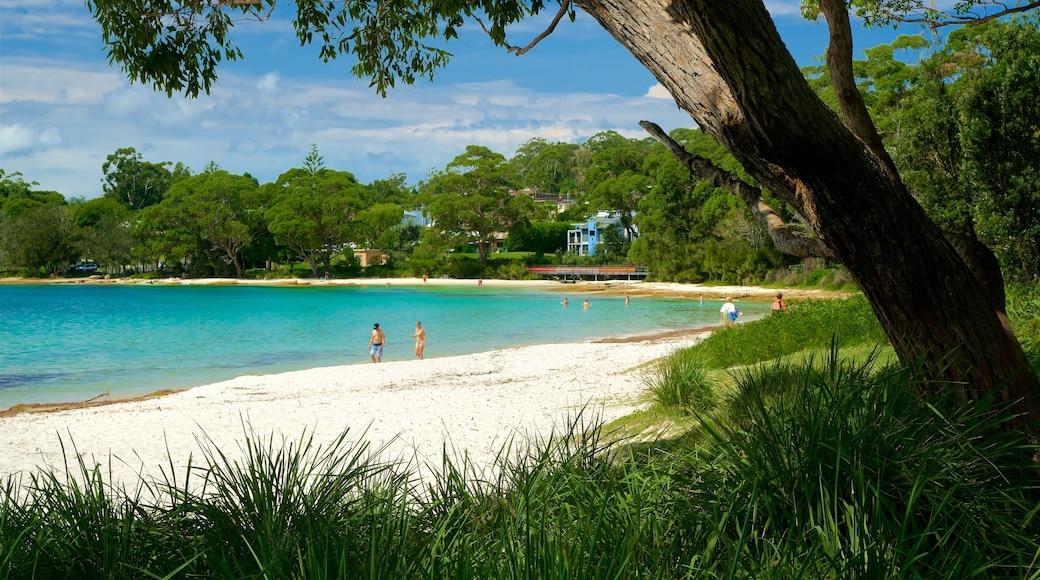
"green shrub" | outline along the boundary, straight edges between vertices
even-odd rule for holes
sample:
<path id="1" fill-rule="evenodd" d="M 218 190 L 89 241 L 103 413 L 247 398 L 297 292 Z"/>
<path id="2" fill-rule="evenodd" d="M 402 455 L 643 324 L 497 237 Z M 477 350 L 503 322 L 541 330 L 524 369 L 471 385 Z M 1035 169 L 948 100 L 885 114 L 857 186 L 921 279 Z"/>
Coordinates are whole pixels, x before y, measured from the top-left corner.
<path id="1" fill-rule="evenodd" d="M 706 367 L 692 348 L 685 348 L 677 351 L 657 362 L 643 377 L 643 382 L 658 403 L 667 408 L 674 408 L 685 414 L 710 412 L 716 406 L 718 399 L 716 386 Z"/>
<path id="2" fill-rule="evenodd" d="M 1016 336 L 1024 349 L 1034 371 L 1040 375 L 1040 283 L 1027 284 L 1011 283 L 1006 286 L 1006 307 L 1008 316 Z"/>
<path id="3" fill-rule="evenodd" d="M 768 316 L 739 325 L 722 327 L 713 331 L 710 336 L 693 347 L 704 362 L 711 368 L 725 368 L 748 365 L 763 361 L 773 360 L 806 350 L 827 348 L 833 337 L 837 337 L 839 348 L 867 345 L 889 344 L 865 297 L 857 295 L 846 299 L 791 301 L 788 313 Z"/>
<path id="4" fill-rule="evenodd" d="M 987 400 L 954 407 L 941 399 L 922 400 L 914 394 L 926 375 L 920 368 L 875 367 L 875 358 L 857 364 L 841 359 L 833 346 L 826 361 L 777 362 L 740 373 L 732 411 L 704 424 L 718 453 L 714 463 L 720 470 L 709 476 L 721 487 L 715 490 L 714 523 L 723 543 L 750 577 L 768 568 L 780 577 L 895 578 L 1021 577 L 1036 573 L 1038 552 L 1037 489 L 1033 483 L 1009 484 L 1037 481 L 1036 446 L 1002 426 L 1010 416 L 1001 403 Z M 725 506 L 735 506 L 734 513 L 725 513 Z"/>
<path id="5" fill-rule="evenodd" d="M 446 266 L 446 272 L 449 277 L 460 279 L 476 279 L 485 275 L 485 268 L 475 256 L 473 257 L 462 255 L 453 255 L 449 260 Z"/>

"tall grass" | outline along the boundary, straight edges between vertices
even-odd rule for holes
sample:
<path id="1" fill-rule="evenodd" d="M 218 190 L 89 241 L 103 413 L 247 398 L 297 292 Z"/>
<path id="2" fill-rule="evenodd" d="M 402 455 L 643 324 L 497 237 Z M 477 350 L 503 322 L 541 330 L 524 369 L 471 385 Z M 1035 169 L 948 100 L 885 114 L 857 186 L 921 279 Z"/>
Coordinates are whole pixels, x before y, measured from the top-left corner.
<path id="1" fill-rule="evenodd" d="M 710 412 L 718 404 L 719 394 L 716 383 L 699 354 L 690 348 L 678 349 L 671 355 L 660 360 L 647 370 L 643 377 L 643 383 L 657 402 L 665 407 L 677 409 L 686 414 Z"/>
<path id="2" fill-rule="evenodd" d="M 749 567 L 757 567 L 782 554 L 780 565 L 790 573 L 810 577 L 1019 577 L 1037 573 L 1037 478 L 1036 449 L 1021 435 L 1002 430 L 1001 423 L 1010 417 L 1000 405 L 985 401 L 955 407 L 942 400 L 922 400 L 914 395 L 914 384 L 924 376 L 919 369 L 890 366 L 874 370 L 874 359 L 855 364 L 840 358 L 835 347 L 827 361 L 777 362 L 741 373 L 731 413 L 704 426 L 717 448 L 724 479 L 738 484 L 726 489 L 743 508 L 721 528 L 734 549 L 751 555 Z"/>
<path id="3" fill-rule="evenodd" d="M 773 360 L 809 349 L 826 350 L 836 336 L 839 348 L 867 345 L 888 344 L 887 338 L 864 296 L 857 295 L 846 299 L 799 301 L 791 304 L 788 312 L 770 315 L 748 323 L 718 328 L 707 338 L 692 348 L 706 365 L 712 368 L 728 368 Z"/>
<path id="4" fill-rule="evenodd" d="M 1006 303 L 1007 313 L 1015 333 L 1023 347 L 1034 371 L 1040 375 L 1040 284 L 1030 284 L 1012 283 L 1007 285 Z"/>

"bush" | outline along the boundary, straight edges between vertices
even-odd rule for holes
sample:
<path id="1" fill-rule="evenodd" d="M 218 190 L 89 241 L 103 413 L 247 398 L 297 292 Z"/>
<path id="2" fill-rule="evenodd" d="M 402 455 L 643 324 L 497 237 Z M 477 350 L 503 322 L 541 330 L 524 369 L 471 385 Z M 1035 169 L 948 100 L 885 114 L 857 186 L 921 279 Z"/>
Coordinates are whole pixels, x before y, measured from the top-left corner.
<path id="1" fill-rule="evenodd" d="M 864 296 L 858 295 L 846 299 L 808 300 L 789 303 L 789 312 L 779 315 L 771 315 L 739 325 L 717 328 L 709 337 L 692 347 L 710 368 L 726 368 L 777 359 L 807 349 L 826 349 L 835 335 L 840 348 L 868 345 L 888 344 L 887 338 Z"/>
<path id="2" fill-rule="evenodd" d="M 735 561 L 738 556 L 749 577 L 769 568 L 775 577 L 896 578 L 1026 576 L 1036 572 L 1039 530 L 1036 519 L 1037 490 L 1031 483 L 1007 485 L 1009 481 L 1034 482 L 1040 473 L 1031 455 L 1038 450 L 1023 437 L 1002 427 L 1011 416 L 999 401 L 980 401 L 955 407 L 942 399 L 921 400 L 915 393 L 926 375 L 918 368 L 885 367 L 875 370 L 875 357 L 859 364 L 841 359 L 833 345 L 828 359 L 818 363 L 811 358 L 799 365 L 781 361 L 739 373 L 732 411 L 705 425 L 718 452 L 714 509 L 739 505 L 732 515 L 719 511 L 715 524 Z"/>
<path id="3" fill-rule="evenodd" d="M 643 382 L 658 403 L 667 408 L 674 408 L 685 414 L 709 412 L 714 408 L 719 400 L 713 379 L 709 375 L 706 367 L 692 348 L 678 350 L 660 361 L 644 375 Z"/>
<path id="4" fill-rule="evenodd" d="M 1006 310 L 1016 336 L 1020 342 L 1034 371 L 1040 375 L 1040 283 L 1027 284 L 1011 283 L 1006 286 Z"/>
<path id="5" fill-rule="evenodd" d="M 477 258 L 461 255 L 456 255 L 451 257 L 446 267 L 446 272 L 449 277 L 460 279 L 474 279 L 485 276 L 485 268 Z"/>

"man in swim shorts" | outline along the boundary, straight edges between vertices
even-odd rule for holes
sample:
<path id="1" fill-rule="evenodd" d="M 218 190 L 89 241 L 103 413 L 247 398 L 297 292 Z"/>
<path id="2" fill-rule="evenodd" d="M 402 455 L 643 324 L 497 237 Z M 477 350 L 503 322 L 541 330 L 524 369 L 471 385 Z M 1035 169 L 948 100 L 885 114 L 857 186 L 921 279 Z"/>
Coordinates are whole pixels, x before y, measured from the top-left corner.
<path id="1" fill-rule="evenodd" d="M 369 344 L 372 362 L 381 362 L 385 340 L 385 333 L 380 328 L 379 324 L 375 322 Z"/>

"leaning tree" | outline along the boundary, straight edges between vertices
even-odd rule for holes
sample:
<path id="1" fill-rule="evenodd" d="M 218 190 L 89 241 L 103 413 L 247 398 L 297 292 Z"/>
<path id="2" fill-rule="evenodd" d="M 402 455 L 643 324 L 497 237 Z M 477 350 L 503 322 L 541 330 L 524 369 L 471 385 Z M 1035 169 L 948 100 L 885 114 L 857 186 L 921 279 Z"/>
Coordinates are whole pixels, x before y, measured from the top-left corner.
<path id="1" fill-rule="evenodd" d="M 494 43 L 518 55 L 527 52 L 578 9 L 588 13 L 655 76 L 696 123 L 728 149 L 760 186 L 795 209 L 816 234 L 815 242 L 785 239 L 796 252 L 815 246 L 842 263 L 859 284 L 902 360 L 927 362 L 939 384 L 967 401 L 994 392 L 1022 412 L 1018 426 L 1033 429 L 1040 418 L 1040 386 L 994 295 L 984 260 L 965 260 L 951 241 L 931 222 L 899 177 L 859 99 L 852 76 L 850 9 L 880 24 L 894 18 L 937 20 L 943 17 L 921 0 L 803 0 L 804 12 L 825 17 L 831 34 L 827 57 L 842 115 L 835 114 L 813 92 L 784 44 L 762 0 L 561 0 L 549 28 L 525 47 L 509 45 L 506 33 L 508 26 L 548 9 L 543 0 L 390 0 L 379 2 L 297 0 L 294 25 L 301 44 L 318 43 L 325 61 L 347 53 L 357 58 L 351 73 L 367 79 L 382 94 L 398 81 L 410 83 L 446 64 L 450 56 L 438 43 L 457 36 L 465 20 L 476 21 Z M 229 34 L 243 17 L 269 18 L 276 0 L 88 0 L 88 5 L 102 29 L 110 60 L 119 64 L 131 80 L 194 96 L 210 89 L 220 61 L 244 56 Z M 964 0 L 948 21 L 987 19 L 1007 12 L 1036 9 L 1040 1 L 1018 6 L 987 0 Z M 776 239 L 785 240 L 781 224 L 775 222 Z"/>

